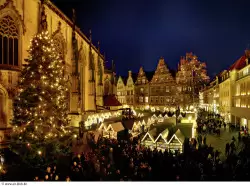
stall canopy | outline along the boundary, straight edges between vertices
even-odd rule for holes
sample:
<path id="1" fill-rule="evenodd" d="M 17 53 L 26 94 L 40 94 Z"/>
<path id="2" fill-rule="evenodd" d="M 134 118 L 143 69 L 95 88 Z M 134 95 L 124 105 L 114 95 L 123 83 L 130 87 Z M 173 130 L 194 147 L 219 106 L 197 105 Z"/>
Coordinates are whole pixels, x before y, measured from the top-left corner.
<path id="1" fill-rule="evenodd" d="M 122 105 L 117 99 L 115 96 L 116 95 L 108 95 L 103 97 L 104 102 L 104 106 L 109 107 L 122 106 Z"/>
<path id="2" fill-rule="evenodd" d="M 99 126 L 99 130 L 107 130 L 108 124 L 107 123 L 103 123 Z"/>
<path id="3" fill-rule="evenodd" d="M 155 142 L 154 137 L 157 131 L 156 132 L 156 128 L 155 128 L 151 130 L 145 134 L 141 141 L 142 141 L 142 142 L 146 140 L 149 141 L 149 140 L 153 142 L 154 143 Z"/>
<path id="4" fill-rule="evenodd" d="M 167 138 L 169 134 L 169 130 L 167 127 L 164 131 L 159 134 L 155 141 L 156 142 L 162 140 L 164 140 L 167 144 Z"/>
<path id="5" fill-rule="evenodd" d="M 115 123 L 109 124 L 109 127 L 108 125 L 107 130 L 111 129 L 112 130 L 117 133 L 124 130 L 125 129 L 122 123 L 121 122 L 117 122 Z"/>
<path id="6" fill-rule="evenodd" d="M 183 145 L 185 138 L 185 137 L 182 132 L 178 129 L 175 133 L 171 138 L 169 141 L 170 144 L 172 140 L 177 139 L 181 145 L 182 143 Z"/>
<path id="7" fill-rule="evenodd" d="M 192 132 L 193 128 L 193 124 L 191 123 L 183 123 L 177 126 L 177 127 L 186 138 L 192 138 L 192 134 L 193 130 Z"/>

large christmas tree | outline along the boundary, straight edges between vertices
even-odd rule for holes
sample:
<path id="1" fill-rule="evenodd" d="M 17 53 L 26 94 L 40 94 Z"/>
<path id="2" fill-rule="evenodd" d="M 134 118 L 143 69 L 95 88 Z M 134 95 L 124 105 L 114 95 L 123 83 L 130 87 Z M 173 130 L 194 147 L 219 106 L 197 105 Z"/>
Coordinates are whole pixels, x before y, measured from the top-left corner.
<path id="1" fill-rule="evenodd" d="M 70 143 L 72 135 L 68 125 L 67 114 L 66 96 L 67 90 L 67 81 L 63 74 L 64 65 L 60 59 L 58 54 L 55 50 L 54 44 L 47 31 L 43 31 L 35 36 L 31 42 L 31 46 L 29 50 L 29 56 L 26 60 L 27 63 L 24 67 L 21 73 L 18 88 L 19 91 L 15 100 L 14 101 L 14 117 L 12 122 L 13 126 L 13 132 L 11 136 L 11 148 L 22 157 L 25 161 L 33 166 L 40 166 L 48 163 L 52 163 L 57 156 L 63 153 L 68 153 L 70 149 Z"/>

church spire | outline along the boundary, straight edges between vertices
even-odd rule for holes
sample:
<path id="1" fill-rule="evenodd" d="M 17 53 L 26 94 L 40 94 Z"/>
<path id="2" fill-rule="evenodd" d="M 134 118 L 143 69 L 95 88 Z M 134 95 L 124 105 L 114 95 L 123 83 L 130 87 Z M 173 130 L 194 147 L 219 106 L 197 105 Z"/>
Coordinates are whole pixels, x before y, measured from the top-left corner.
<path id="1" fill-rule="evenodd" d="M 44 6 L 46 2 L 46 0 L 41 0 L 41 13 L 40 17 L 41 15 L 40 20 L 40 31 L 46 31 L 47 29 L 47 16 L 45 12 L 45 6 Z"/>

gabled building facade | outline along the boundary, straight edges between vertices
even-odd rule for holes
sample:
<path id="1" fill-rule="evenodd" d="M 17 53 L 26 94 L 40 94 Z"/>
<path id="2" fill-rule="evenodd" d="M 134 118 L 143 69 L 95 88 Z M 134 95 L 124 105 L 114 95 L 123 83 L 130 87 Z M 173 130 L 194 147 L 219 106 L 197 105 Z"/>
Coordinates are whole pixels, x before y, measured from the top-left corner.
<path id="1" fill-rule="evenodd" d="M 243 56 L 242 56 L 226 70 L 225 70 L 218 75 L 215 81 L 211 82 L 209 86 L 206 87 L 199 93 L 203 96 L 200 96 L 201 100 L 201 107 L 208 107 L 213 108 L 216 102 L 217 110 L 221 115 L 223 115 L 226 121 L 232 123 L 250 128 L 250 69 L 249 58 L 250 60 L 250 51 L 248 48 Z M 205 101 L 205 97 L 210 93 L 212 93 L 212 89 L 214 92 L 213 102 L 209 101 Z"/>
<path id="2" fill-rule="evenodd" d="M 135 93 L 134 95 L 135 89 L 134 91 L 135 87 L 135 84 L 133 76 L 132 71 L 128 71 L 128 76 L 126 84 L 126 104 L 130 106 L 133 106 L 134 105 L 135 97 Z"/>
<path id="3" fill-rule="evenodd" d="M 118 78 L 116 88 L 117 86 L 117 98 L 120 103 L 124 105 L 124 104 L 128 104 L 126 102 L 126 93 L 127 95 L 126 88 L 126 84 L 124 82 L 124 77 L 123 79 L 120 75 Z"/>
<path id="4" fill-rule="evenodd" d="M 176 107 L 176 100 L 175 102 L 176 95 L 176 91 L 175 89 L 176 83 L 165 62 L 163 58 L 160 58 L 156 69 L 153 77 L 149 84 L 150 93 L 150 105 L 156 107 L 162 108 L 166 107 L 170 108 L 171 107 Z"/>
<path id="5" fill-rule="evenodd" d="M 149 105 L 149 81 L 143 68 L 144 67 L 140 67 L 135 84 L 135 106 L 145 106 Z"/>

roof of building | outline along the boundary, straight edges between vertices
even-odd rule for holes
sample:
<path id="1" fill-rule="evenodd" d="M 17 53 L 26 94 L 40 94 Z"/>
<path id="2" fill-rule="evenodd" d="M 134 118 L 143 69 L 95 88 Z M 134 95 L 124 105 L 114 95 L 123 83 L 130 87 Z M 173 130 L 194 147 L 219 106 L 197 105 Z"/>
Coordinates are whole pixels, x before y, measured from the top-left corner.
<path id="1" fill-rule="evenodd" d="M 123 130 L 124 130 L 124 128 L 121 122 L 117 122 L 115 123 L 109 124 L 108 128 L 106 129 L 111 128 L 115 131 L 113 132 L 119 132 Z"/>
<path id="2" fill-rule="evenodd" d="M 170 143 L 173 139 L 173 137 L 175 135 L 182 144 L 184 143 L 185 137 L 182 132 L 178 129 L 173 136 L 172 136 L 170 140 L 169 141 Z"/>
<path id="3" fill-rule="evenodd" d="M 75 26 L 74 25 L 72 21 L 67 17 L 65 13 L 60 10 L 55 4 L 50 1 L 45 1 L 45 3 L 49 9 L 50 9 L 54 12 L 63 20 L 71 27 Z M 86 42 L 90 44 L 90 41 L 88 37 L 87 39 L 87 36 L 81 31 L 79 27 L 76 27 L 76 31 Z M 91 45 L 96 52 L 99 53 L 98 48 L 97 50 L 97 46 L 96 48 L 92 42 Z M 104 55 L 100 54 L 98 55 L 100 55 L 102 59 L 104 59 Z M 8 3 L 8 1 L 5 2 Z"/>
<path id="4" fill-rule="evenodd" d="M 116 95 L 108 95 L 103 97 L 104 102 L 104 106 L 109 106 L 107 107 L 114 106 L 122 106 L 122 105 L 117 99 L 115 96 Z"/>
<path id="5" fill-rule="evenodd" d="M 228 70 L 230 71 L 235 69 L 238 70 L 239 70 L 243 68 L 247 65 L 246 62 L 246 56 L 244 55 L 245 56 L 241 56 L 234 64 L 230 66 Z"/>
<path id="6" fill-rule="evenodd" d="M 161 139 L 167 140 L 167 138 L 169 134 L 169 130 L 167 127 L 165 130 L 161 132 L 155 140 L 156 141 L 160 140 Z"/>

